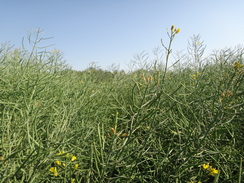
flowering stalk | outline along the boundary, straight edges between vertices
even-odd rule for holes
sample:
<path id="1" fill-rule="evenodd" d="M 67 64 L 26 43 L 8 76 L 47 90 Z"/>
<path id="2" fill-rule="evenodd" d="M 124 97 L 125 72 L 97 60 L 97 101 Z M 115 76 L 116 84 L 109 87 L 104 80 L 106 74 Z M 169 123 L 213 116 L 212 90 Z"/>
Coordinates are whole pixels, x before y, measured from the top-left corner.
<path id="1" fill-rule="evenodd" d="M 175 36 L 177 34 L 180 32 L 180 28 L 175 29 L 177 28 L 174 27 L 174 25 L 171 26 L 171 30 L 170 34 L 168 31 L 167 33 L 170 39 L 168 47 L 165 46 L 161 38 L 161 43 L 164 48 L 165 48 L 166 52 L 166 64 L 163 77 L 162 81 L 164 82 L 168 66 L 169 56 L 172 51 L 171 48 L 172 43 Z"/>

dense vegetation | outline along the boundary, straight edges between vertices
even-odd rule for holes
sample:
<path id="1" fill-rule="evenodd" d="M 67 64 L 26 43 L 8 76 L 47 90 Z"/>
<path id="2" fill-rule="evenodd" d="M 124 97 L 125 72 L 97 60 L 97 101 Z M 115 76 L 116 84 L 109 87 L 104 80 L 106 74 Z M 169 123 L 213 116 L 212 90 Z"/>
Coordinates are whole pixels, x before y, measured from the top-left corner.
<path id="1" fill-rule="evenodd" d="M 125 72 L 117 70 L 107 71 L 94 67 L 89 68 L 84 71 L 76 71 L 69 69 L 62 60 L 62 55 L 58 52 L 39 51 L 35 44 L 30 52 L 24 49 L 15 49 L 2 46 L 0 54 L 0 182 L 8 183 L 19 182 L 101 182 L 149 182 L 173 182 L 183 183 L 188 182 L 212 182 L 231 183 L 243 181 L 243 174 L 242 163 L 244 148 L 244 85 L 243 49 L 226 49 L 215 53 L 202 62 L 202 44 L 193 40 L 192 49 L 192 64 L 181 65 L 179 62 L 169 69 L 168 64 L 173 38 L 180 30 L 172 28 L 169 34 L 170 39 L 169 46 L 163 46 L 166 51 L 164 62 L 157 60 L 143 68 L 129 72 Z M 41 41 L 36 34 L 36 42 Z"/>

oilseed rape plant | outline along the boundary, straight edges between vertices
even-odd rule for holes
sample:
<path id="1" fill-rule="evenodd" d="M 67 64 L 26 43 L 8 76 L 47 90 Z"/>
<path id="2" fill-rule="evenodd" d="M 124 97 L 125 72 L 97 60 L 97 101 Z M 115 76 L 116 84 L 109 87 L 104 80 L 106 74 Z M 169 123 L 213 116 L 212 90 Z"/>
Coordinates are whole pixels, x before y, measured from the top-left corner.
<path id="1" fill-rule="evenodd" d="M 181 30 L 173 25 L 166 30 L 165 37 L 161 39 L 161 47 L 152 59 L 143 52 L 127 71 L 116 68 L 105 70 L 93 64 L 85 70 L 79 71 L 71 69 L 64 61 L 60 51 L 48 51 L 48 47 L 43 49 L 38 42 L 47 40 L 39 37 L 41 30 L 37 30 L 27 37 L 33 48 L 29 51 L 25 47 L 16 49 L 3 45 L 0 50 L 0 183 L 121 183 L 239 183 L 244 183 L 243 163 L 244 141 L 243 131 L 244 97 L 244 57 L 244 48 L 230 48 L 217 51 L 204 58 L 203 52 L 205 47 L 199 36 L 193 36 L 187 51 L 180 54 L 174 50 L 174 39 L 181 35 Z"/>

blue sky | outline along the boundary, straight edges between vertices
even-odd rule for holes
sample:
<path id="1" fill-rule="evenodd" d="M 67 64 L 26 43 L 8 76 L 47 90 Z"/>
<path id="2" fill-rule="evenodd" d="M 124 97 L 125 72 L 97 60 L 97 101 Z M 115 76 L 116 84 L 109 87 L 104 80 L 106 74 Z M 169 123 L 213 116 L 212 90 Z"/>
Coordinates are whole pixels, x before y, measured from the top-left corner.
<path id="1" fill-rule="evenodd" d="M 27 36 L 29 31 L 33 29 L 40 28 L 44 30 L 42 37 L 53 37 L 52 39 L 42 43 L 45 45 L 54 44 L 49 50 L 58 49 L 62 51 L 66 62 L 76 70 L 81 70 L 87 68 L 91 62 L 96 62 L 101 68 L 106 69 L 113 64 L 120 65 L 120 69 L 126 69 L 135 54 L 140 54 L 143 50 L 147 53 L 151 54 L 153 49 L 160 46 L 160 40 L 168 42 L 166 31 L 173 23 L 177 28 L 181 28 L 181 32 L 177 35 L 172 49 L 186 52 L 189 38 L 194 34 L 200 34 L 201 38 L 207 46 L 206 52 L 211 54 L 211 50 L 237 46 L 239 44 L 243 45 L 244 41 L 244 25 L 243 21 L 244 13 L 244 0 L 177 0 L 171 1 L 167 0 L 0 0 L 0 15 L 1 19 L 0 42 L 3 43 L 9 41 L 17 47 L 21 46 L 22 38 Z"/>

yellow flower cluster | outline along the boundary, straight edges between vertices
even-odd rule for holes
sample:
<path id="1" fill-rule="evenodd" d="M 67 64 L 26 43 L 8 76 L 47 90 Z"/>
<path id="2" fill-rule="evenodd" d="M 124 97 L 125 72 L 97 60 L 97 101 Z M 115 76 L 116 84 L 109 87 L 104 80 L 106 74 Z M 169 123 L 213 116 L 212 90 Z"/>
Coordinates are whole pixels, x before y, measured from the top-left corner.
<path id="1" fill-rule="evenodd" d="M 64 153 L 66 158 L 71 158 L 71 161 L 73 161 L 77 159 L 77 157 L 72 155 L 73 154 L 66 153 L 65 155 L 65 151 L 61 151 L 60 153 L 56 153 L 56 155 L 61 156 L 59 155 L 64 155 Z"/>
<path id="2" fill-rule="evenodd" d="M 235 62 L 233 68 L 234 66 L 235 71 L 236 70 L 240 68 L 244 67 L 244 64 L 243 66 L 240 62 L 236 61 L 238 62 Z"/>
<path id="3" fill-rule="evenodd" d="M 213 167 L 208 164 L 210 163 L 207 163 L 202 165 L 203 169 L 207 170 L 209 173 L 209 175 L 215 175 L 219 173 L 219 170 L 218 170 L 214 168 L 211 168 Z"/>
<path id="4" fill-rule="evenodd" d="M 57 160 L 55 163 L 60 166 L 61 166 L 65 167 L 66 165 L 66 164 L 62 162 Z"/>
<path id="5" fill-rule="evenodd" d="M 61 152 L 54 154 L 57 156 L 62 156 L 59 158 L 57 159 L 61 159 L 60 158 L 64 161 L 67 162 L 66 163 L 63 163 L 62 161 L 58 160 L 55 161 L 56 167 L 55 165 L 50 168 L 49 170 L 53 175 L 53 176 L 57 177 L 59 175 L 58 170 L 58 166 L 66 167 L 66 164 L 67 163 L 67 166 L 71 165 L 69 164 L 73 164 L 73 163 L 70 163 L 76 160 L 77 158 L 77 157 L 71 154 L 64 152 L 66 151 L 61 151 Z M 79 164 L 75 164 L 74 163 L 73 169 L 76 170 L 77 170 L 79 166 Z M 72 179 L 71 182 L 75 182 L 75 179 Z M 68 158 L 68 162 L 67 160 Z"/>
<path id="6" fill-rule="evenodd" d="M 178 34 L 180 32 L 180 28 L 175 28 L 173 24 L 171 27 L 171 33 L 174 34 Z"/>
<path id="7" fill-rule="evenodd" d="M 190 183 L 197 183 L 208 182 L 209 179 L 210 181 L 209 176 L 215 176 L 219 174 L 219 170 L 216 169 L 209 165 L 211 164 L 207 163 L 204 163 L 206 164 L 202 164 L 201 167 L 204 171 L 203 174 L 201 173 L 202 171 L 197 174 L 199 175 L 192 177 L 191 178 L 189 182 Z"/>
<path id="8" fill-rule="evenodd" d="M 58 172 L 56 167 L 52 167 L 48 170 L 51 172 L 52 172 L 55 177 L 58 176 Z"/>

